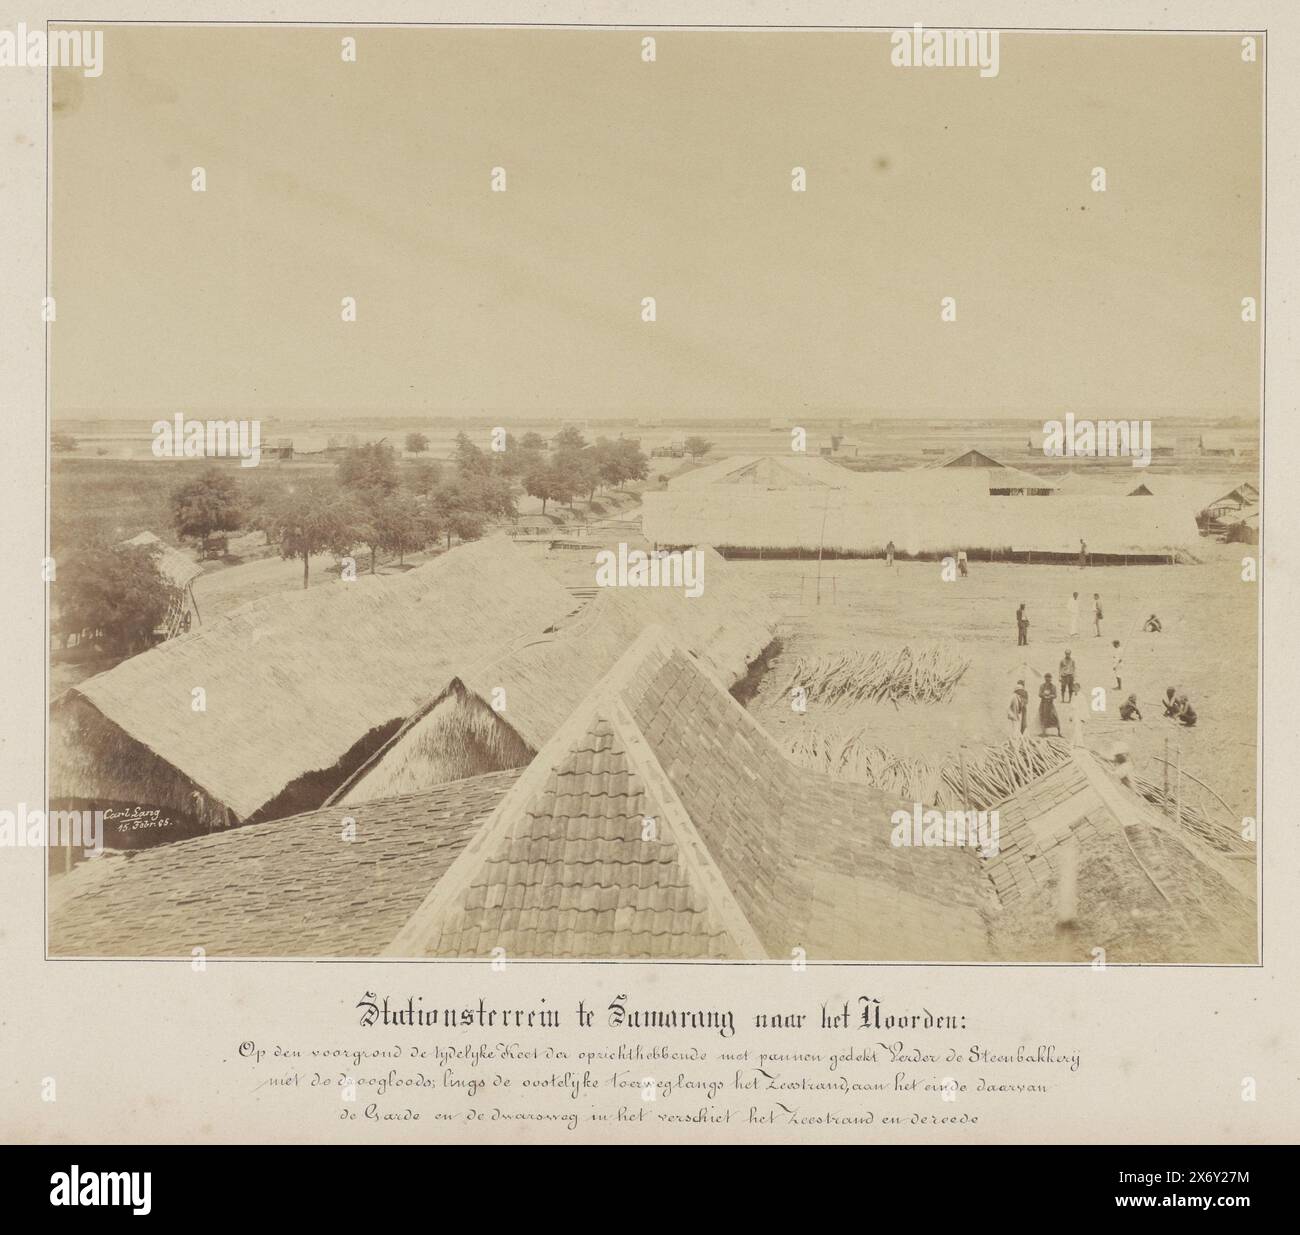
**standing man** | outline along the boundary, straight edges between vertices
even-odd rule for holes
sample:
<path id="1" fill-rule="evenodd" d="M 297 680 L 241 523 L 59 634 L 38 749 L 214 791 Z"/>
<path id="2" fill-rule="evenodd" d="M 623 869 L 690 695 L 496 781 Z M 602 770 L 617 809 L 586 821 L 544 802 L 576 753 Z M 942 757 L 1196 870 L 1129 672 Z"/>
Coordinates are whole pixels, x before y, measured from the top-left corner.
<path id="1" fill-rule="evenodd" d="M 887 543 L 886 550 L 886 558 L 887 566 L 891 568 L 894 563 L 895 547 L 894 543 L 892 539 Z"/>
<path id="2" fill-rule="evenodd" d="M 1008 718 L 1010 725 L 1011 736 L 1015 738 L 1023 735 L 1026 729 L 1027 719 L 1028 693 L 1023 679 L 1017 681 L 1008 709 Z"/>
<path id="3" fill-rule="evenodd" d="M 1098 638 L 1101 634 L 1101 623 L 1103 619 L 1103 612 L 1099 594 L 1094 592 L 1094 617 L 1095 633 Z"/>
<path id="4" fill-rule="evenodd" d="M 1064 656 L 1059 665 L 1060 695 L 1063 702 L 1069 702 L 1075 694 L 1075 682 L 1076 666 L 1072 659 L 1071 651 L 1067 649 Z"/>
<path id="5" fill-rule="evenodd" d="M 1112 662 L 1113 671 L 1115 676 L 1115 690 L 1122 690 L 1122 684 L 1123 653 L 1119 640 L 1113 640 L 1112 645 L 1113 649 Z"/>
<path id="6" fill-rule="evenodd" d="M 1077 636 L 1078 630 L 1079 606 L 1079 594 L 1076 590 L 1067 602 L 1067 613 L 1069 621 L 1069 635 L 1072 637 Z"/>
<path id="7" fill-rule="evenodd" d="M 1080 543 L 1079 556 L 1078 560 L 1079 568 L 1082 569 L 1086 567 L 1088 559 L 1086 541 L 1081 538 Z"/>
<path id="8" fill-rule="evenodd" d="M 957 564 L 960 577 L 967 577 L 968 573 L 968 560 L 966 551 L 964 549 L 957 552 Z"/>
<path id="9" fill-rule="evenodd" d="M 1018 635 L 1018 646 L 1027 646 L 1028 640 L 1027 636 L 1029 625 L 1029 620 L 1027 615 L 1025 602 L 1022 602 L 1016 614 L 1016 618 Z"/>

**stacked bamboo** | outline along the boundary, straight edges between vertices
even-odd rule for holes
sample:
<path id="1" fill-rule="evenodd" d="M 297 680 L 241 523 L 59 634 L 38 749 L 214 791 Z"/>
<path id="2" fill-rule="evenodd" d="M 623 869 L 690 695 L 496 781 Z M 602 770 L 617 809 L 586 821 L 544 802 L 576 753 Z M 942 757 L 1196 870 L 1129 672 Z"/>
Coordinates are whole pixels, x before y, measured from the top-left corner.
<path id="1" fill-rule="evenodd" d="M 892 796 L 949 809 L 988 809 L 1054 769 L 1069 757 L 1069 743 L 1059 738 L 1028 737 L 965 752 L 965 789 L 960 756 L 954 754 L 935 764 L 924 757 L 897 756 L 885 748 L 867 743 L 863 729 L 844 735 L 813 727 L 803 728 L 788 745 L 789 754 L 800 764 L 841 778 L 871 785 Z"/>
<path id="2" fill-rule="evenodd" d="M 934 644 L 915 651 L 908 645 L 895 652 L 875 651 L 867 655 L 856 652 L 844 652 L 796 661 L 786 692 L 797 687 L 803 688 L 809 701 L 823 702 L 831 706 L 857 703 L 906 700 L 917 702 L 948 702 L 971 662 L 949 645 Z"/>
<path id="3" fill-rule="evenodd" d="M 1231 856 L 1253 854 L 1255 848 L 1242 838 L 1234 827 L 1211 817 L 1198 803 L 1188 801 L 1185 794 L 1180 803 L 1175 792 L 1141 775 L 1134 775 L 1132 779 L 1135 787 L 1144 797 L 1171 818 L 1177 817 L 1181 824 L 1216 849 Z"/>

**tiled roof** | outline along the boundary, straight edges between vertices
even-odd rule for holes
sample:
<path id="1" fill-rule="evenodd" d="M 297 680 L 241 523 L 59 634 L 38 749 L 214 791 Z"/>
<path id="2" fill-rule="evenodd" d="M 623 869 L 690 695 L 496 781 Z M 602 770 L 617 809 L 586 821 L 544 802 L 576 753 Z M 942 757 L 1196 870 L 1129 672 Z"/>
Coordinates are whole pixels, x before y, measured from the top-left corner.
<path id="1" fill-rule="evenodd" d="M 336 807 L 88 863 L 59 880 L 61 901 L 50 909 L 50 955 L 100 957 L 189 956 L 193 947 L 203 947 L 209 956 L 376 956 L 420 903 L 430 883 L 440 878 L 519 774 L 513 770 L 442 785 L 432 792 L 349 807 Z M 342 840 L 344 820 L 355 819 L 355 840 Z"/>
<path id="2" fill-rule="evenodd" d="M 499 946 L 509 955 L 590 956 L 788 957 L 799 947 L 812 959 L 955 959 L 988 956 L 984 909 L 992 903 L 973 853 L 948 849 L 895 849 L 888 840 L 895 803 L 873 790 L 794 767 L 719 682 L 657 629 L 646 632 L 545 747 L 387 951 L 392 955 L 486 955 Z M 642 821 L 655 818 L 657 840 L 641 840 Z"/>
<path id="3" fill-rule="evenodd" d="M 1115 780 L 1091 753 L 1077 749 L 1073 759 L 999 805 L 1000 853 L 985 864 L 1005 911 L 994 929 L 999 953 L 1005 959 L 1087 961 L 1099 947 L 1110 962 L 1253 963 L 1257 958 L 1256 904 L 1240 871 Z M 1060 924 L 1062 878 L 1073 883 L 1071 921 Z"/>

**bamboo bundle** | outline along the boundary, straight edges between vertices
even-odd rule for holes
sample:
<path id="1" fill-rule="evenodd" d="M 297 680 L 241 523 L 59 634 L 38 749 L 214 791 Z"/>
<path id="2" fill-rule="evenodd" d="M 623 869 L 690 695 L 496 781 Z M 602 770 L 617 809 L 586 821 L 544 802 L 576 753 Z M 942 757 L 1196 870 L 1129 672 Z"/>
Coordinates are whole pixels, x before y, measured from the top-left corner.
<path id="1" fill-rule="evenodd" d="M 801 657 L 796 662 L 785 691 L 802 686 L 810 701 L 820 701 L 832 706 L 866 702 L 909 700 L 913 702 L 948 702 L 971 662 L 949 645 L 936 643 L 915 651 L 908 645 L 895 652 L 875 650 L 869 654 L 846 652 L 825 655 L 807 660 Z"/>
<path id="2" fill-rule="evenodd" d="M 1027 738 L 967 752 L 965 770 L 969 799 L 963 789 L 961 762 L 955 753 L 936 765 L 922 756 L 896 756 L 886 748 L 866 743 L 864 729 L 843 735 L 809 726 L 794 737 L 786 749 L 799 764 L 845 779 L 869 784 L 892 796 L 949 809 L 988 809 L 1062 764 L 1069 756 L 1069 743 L 1058 738 Z"/>
<path id="3" fill-rule="evenodd" d="M 1186 795 L 1178 804 L 1173 790 L 1166 791 L 1163 786 L 1139 774 L 1132 777 L 1135 788 L 1148 800 L 1171 818 L 1177 816 L 1183 825 L 1219 851 L 1231 855 L 1253 854 L 1254 847 L 1239 836 L 1234 827 L 1213 818 L 1197 803 L 1188 801 Z"/>

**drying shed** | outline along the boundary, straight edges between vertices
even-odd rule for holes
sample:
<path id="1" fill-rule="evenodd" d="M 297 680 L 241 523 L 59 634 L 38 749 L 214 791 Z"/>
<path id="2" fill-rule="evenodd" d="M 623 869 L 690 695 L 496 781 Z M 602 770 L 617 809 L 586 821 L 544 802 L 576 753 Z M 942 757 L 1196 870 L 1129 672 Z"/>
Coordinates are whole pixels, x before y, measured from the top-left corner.
<path id="1" fill-rule="evenodd" d="M 419 791 L 445 781 L 525 764 L 549 740 L 583 697 L 615 664 L 645 628 L 658 623 L 672 629 L 682 646 L 728 688 L 738 684 L 776 638 L 777 614 L 771 602 L 740 578 L 745 567 L 728 564 L 711 549 L 704 549 L 703 591 L 695 598 L 673 588 L 598 588 L 589 605 L 574 620 L 487 661 L 463 668 L 448 687 L 418 712 L 339 789 L 335 799 L 347 803 Z"/>
<path id="2" fill-rule="evenodd" d="M 519 639 L 541 634 L 574 609 L 573 597 L 532 558 L 501 536 L 454 549 L 403 575 L 359 578 L 254 600 L 182 639 L 169 641 L 69 689 L 53 707 L 51 798 L 127 802 L 168 809 L 212 827 L 281 816 L 316 806 L 412 713 L 446 685 L 460 666 L 496 655 Z"/>

